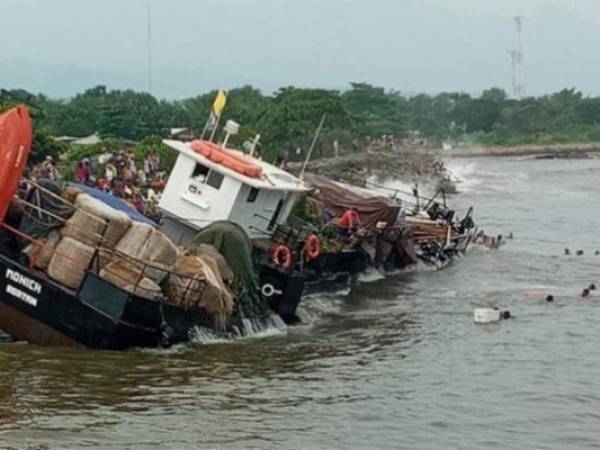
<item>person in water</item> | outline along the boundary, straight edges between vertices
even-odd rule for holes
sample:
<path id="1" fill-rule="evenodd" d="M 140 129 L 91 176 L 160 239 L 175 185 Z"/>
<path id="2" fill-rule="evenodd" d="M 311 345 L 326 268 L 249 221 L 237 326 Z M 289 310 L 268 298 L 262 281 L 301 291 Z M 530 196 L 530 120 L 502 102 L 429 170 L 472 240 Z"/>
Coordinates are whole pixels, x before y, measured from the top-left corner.
<path id="1" fill-rule="evenodd" d="M 357 208 L 353 207 L 345 211 L 338 221 L 337 228 L 338 233 L 339 237 L 343 239 L 347 239 L 357 230 L 360 225 L 360 219 Z"/>

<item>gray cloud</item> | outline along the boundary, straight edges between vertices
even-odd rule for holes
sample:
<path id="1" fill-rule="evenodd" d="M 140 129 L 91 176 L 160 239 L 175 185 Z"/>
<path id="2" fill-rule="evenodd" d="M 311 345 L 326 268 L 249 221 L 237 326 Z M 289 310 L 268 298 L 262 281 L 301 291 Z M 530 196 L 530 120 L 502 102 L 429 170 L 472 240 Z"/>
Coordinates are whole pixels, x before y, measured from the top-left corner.
<path id="1" fill-rule="evenodd" d="M 525 66 L 528 93 L 538 94 L 574 86 L 588 93 L 599 93 L 600 64 L 594 57 L 600 42 L 600 4 L 589 1 L 500 0 L 496 1 L 456 0 L 319 0 L 152 0 L 152 39 L 154 91 L 158 96 L 175 97 L 192 95 L 213 88 L 251 83 L 269 92 L 281 86 L 292 85 L 344 88 L 349 81 L 365 81 L 406 92 L 434 92 L 458 90 L 476 93 L 490 86 L 510 87 L 510 61 L 506 50 L 514 44 L 514 27 L 510 17 L 515 14 L 525 14 Z M 0 42 L 0 87 L 24 87 L 56 96 L 67 96 L 93 84 L 106 83 L 109 87 L 143 89 L 147 88 L 146 0 L 0 0 L 3 36 Z"/>

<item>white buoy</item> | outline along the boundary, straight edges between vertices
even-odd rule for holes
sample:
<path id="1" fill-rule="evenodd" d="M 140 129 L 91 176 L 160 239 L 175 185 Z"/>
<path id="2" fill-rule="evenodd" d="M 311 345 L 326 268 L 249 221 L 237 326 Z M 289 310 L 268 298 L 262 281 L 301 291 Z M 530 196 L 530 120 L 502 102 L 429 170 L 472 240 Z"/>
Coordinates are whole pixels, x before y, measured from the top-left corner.
<path id="1" fill-rule="evenodd" d="M 474 322 L 480 324 L 487 324 L 496 322 L 500 321 L 501 316 L 501 312 L 499 309 L 487 308 L 476 308 L 474 311 Z"/>

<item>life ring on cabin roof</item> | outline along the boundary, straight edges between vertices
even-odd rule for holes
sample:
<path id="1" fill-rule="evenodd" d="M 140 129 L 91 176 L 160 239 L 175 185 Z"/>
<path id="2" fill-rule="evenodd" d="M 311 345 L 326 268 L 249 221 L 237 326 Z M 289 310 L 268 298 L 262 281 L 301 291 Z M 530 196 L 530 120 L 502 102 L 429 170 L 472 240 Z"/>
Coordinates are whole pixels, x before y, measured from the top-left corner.
<path id="1" fill-rule="evenodd" d="M 4 221 L 5 214 L 15 194 L 29 156 L 32 142 L 32 125 L 27 106 L 21 105 L 0 114 L 0 223 Z"/>
<path id="2" fill-rule="evenodd" d="M 309 261 L 315 260 L 320 254 L 320 241 L 318 237 L 315 233 L 311 233 L 306 240 L 304 246 L 304 253 Z"/>
<path id="3" fill-rule="evenodd" d="M 234 171 L 252 178 L 260 178 L 263 172 L 263 168 L 252 160 L 252 158 L 227 148 L 222 147 L 212 142 L 201 140 L 194 140 L 191 144 L 192 150 L 200 154 L 210 160 Z"/>
<path id="4" fill-rule="evenodd" d="M 287 245 L 279 244 L 274 250 L 272 255 L 273 261 L 276 267 L 281 267 L 286 270 L 289 270 L 292 266 L 293 261 L 293 257 L 291 249 Z"/>

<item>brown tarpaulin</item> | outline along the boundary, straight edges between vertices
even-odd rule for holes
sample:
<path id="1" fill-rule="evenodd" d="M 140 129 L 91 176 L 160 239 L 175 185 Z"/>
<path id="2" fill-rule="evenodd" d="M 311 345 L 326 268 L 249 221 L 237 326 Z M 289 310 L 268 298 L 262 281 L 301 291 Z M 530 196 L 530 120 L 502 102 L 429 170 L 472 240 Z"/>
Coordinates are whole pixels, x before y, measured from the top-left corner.
<path id="1" fill-rule="evenodd" d="M 330 211 L 335 217 L 339 217 L 348 209 L 352 207 L 356 207 L 360 217 L 361 225 L 369 229 L 374 229 L 377 222 L 383 221 L 390 225 L 394 224 L 398 215 L 400 208 L 394 201 L 382 196 L 368 196 L 368 194 L 360 194 L 330 180 L 322 176 L 311 174 L 306 174 L 304 178 L 305 183 L 314 188 L 307 199 L 311 208 L 319 217 L 323 217 L 322 213 L 325 209 Z"/>

